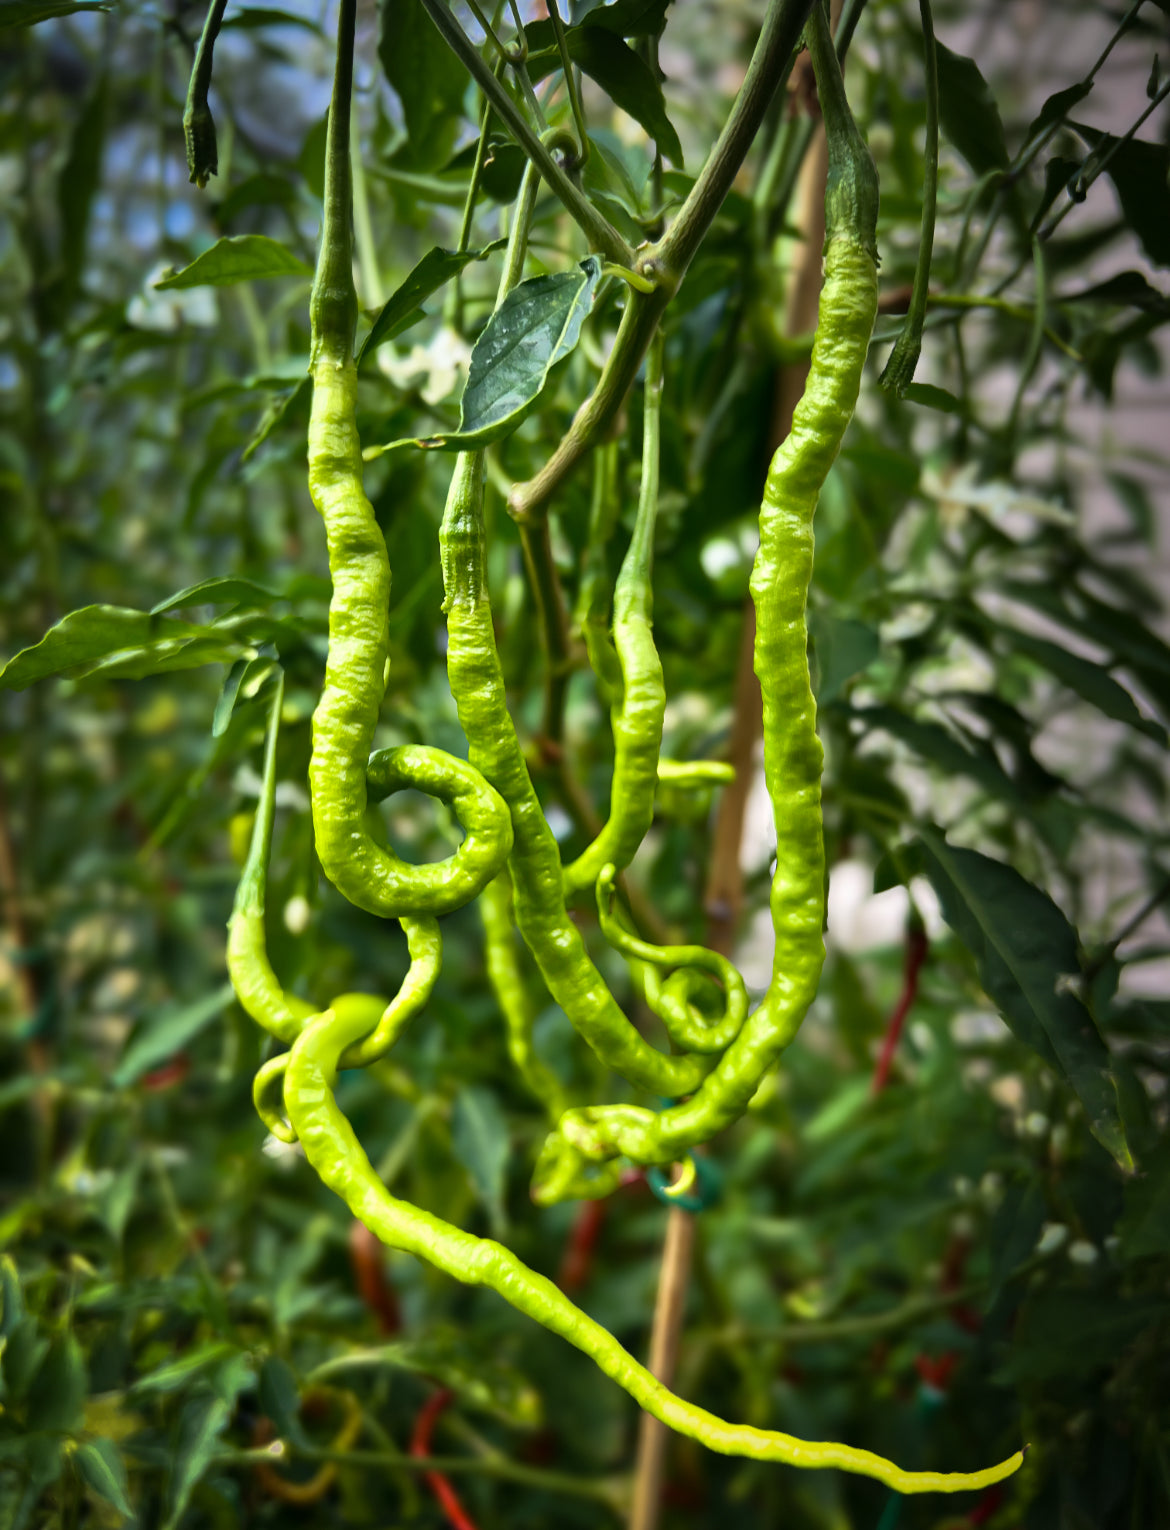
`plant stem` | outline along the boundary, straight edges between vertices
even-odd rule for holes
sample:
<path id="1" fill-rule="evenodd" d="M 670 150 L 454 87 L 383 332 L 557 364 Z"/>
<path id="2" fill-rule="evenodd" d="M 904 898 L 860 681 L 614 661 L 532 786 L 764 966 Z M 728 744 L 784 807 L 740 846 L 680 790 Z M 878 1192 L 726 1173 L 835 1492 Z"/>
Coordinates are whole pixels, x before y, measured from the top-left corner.
<path id="1" fill-rule="evenodd" d="M 900 398 L 911 382 L 920 356 L 923 328 L 929 292 L 929 284 L 936 218 L 939 140 L 939 84 L 937 54 L 930 0 L 920 0 L 926 94 L 926 134 L 924 160 L 923 204 L 920 239 L 910 305 L 899 337 L 880 377 L 881 384 Z"/>
<path id="2" fill-rule="evenodd" d="M 660 1271 L 648 1364 L 650 1370 L 668 1389 L 673 1387 L 693 1251 L 695 1226 L 693 1214 L 673 1206 L 669 1213 Z M 669 1434 L 665 1425 L 648 1414 L 642 1414 L 629 1530 L 656 1530 L 659 1518 L 662 1480 Z"/>
<path id="3" fill-rule="evenodd" d="M 535 130 L 528 123 L 505 88 L 468 37 L 443 0 L 421 0 L 424 7 L 442 36 L 478 84 L 498 117 L 510 131 L 549 187 L 585 233 L 590 249 L 619 264 L 632 265 L 635 256 L 624 238 L 594 206 L 563 170 Z"/>
<path id="4" fill-rule="evenodd" d="M 510 514 L 521 524 L 542 512 L 562 482 L 607 431 L 621 407 L 637 375 L 659 321 L 717 213 L 747 153 L 774 94 L 785 77 L 813 0 L 770 0 L 763 27 L 746 76 L 723 131 L 670 230 L 660 242 L 647 248 L 638 258 L 619 262 L 659 281 L 654 293 L 631 292 L 608 362 L 594 390 L 548 462 L 533 479 L 515 485 L 509 497 Z M 428 7 L 439 0 L 424 0 Z"/>
<path id="5" fill-rule="evenodd" d="M 588 1479 L 526 1466 L 496 1454 L 472 1457 L 413 1456 L 409 1453 L 391 1450 L 340 1450 L 297 1445 L 284 1440 L 284 1451 L 274 1452 L 271 1446 L 249 1449 L 217 1452 L 214 1460 L 225 1465 L 272 1464 L 275 1459 L 298 1457 L 310 1461 L 330 1461 L 342 1466 L 433 1472 L 451 1475 L 475 1473 L 524 1484 L 536 1489 L 599 1502 L 617 1511 L 625 1494 L 620 1480 Z"/>

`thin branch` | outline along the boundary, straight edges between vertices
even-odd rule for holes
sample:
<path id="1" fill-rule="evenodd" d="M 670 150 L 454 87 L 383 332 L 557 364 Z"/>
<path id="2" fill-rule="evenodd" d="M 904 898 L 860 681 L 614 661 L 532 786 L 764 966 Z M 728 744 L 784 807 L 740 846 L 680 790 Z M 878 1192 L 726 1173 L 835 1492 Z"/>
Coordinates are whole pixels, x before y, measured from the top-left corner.
<path id="1" fill-rule="evenodd" d="M 635 380 L 660 319 L 729 190 L 774 95 L 787 73 L 812 0 L 770 0 L 763 27 L 742 87 L 723 130 L 689 196 L 663 240 L 645 250 L 636 261 L 636 271 L 660 283 L 652 293 L 631 292 L 610 357 L 596 387 L 548 462 L 532 480 L 515 485 L 509 497 L 510 512 L 519 523 L 537 517 L 575 466 L 607 432 Z M 635 265 L 633 258 L 616 263 Z M 423 0 L 429 7 L 439 0 Z"/>
<path id="2" fill-rule="evenodd" d="M 774 95 L 789 73 L 805 22 L 812 8 L 812 0 L 770 0 L 761 33 L 743 84 L 717 142 L 670 230 L 651 254 L 678 282 L 681 278 L 717 214 L 749 150 Z"/>
<path id="3" fill-rule="evenodd" d="M 422 0 L 425 9 L 448 45 L 465 66 L 491 104 L 492 108 L 539 171 L 542 178 L 585 233 L 590 249 L 619 264 L 632 265 L 634 255 L 627 242 L 572 181 L 517 107 L 513 100 L 464 31 L 443 0 Z"/>

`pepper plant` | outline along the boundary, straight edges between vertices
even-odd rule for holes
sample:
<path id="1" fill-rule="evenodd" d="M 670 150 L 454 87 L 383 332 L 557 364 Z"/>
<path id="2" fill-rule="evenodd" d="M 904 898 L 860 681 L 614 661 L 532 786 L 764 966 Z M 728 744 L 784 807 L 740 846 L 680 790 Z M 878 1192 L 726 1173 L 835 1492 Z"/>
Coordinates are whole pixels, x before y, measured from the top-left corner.
<path id="1" fill-rule="evenodd" d="M 1078 518 L 1085 396 L 1101 420 L 1137 365 L 1158 372 L 1167 151 L 1139 134 L 1162 104 L 1154 19 L 1132 5 L 1081 73 L 1007 127 L 978 62 L 950 48 L 964 14 L 774 0 L 753 20 L 629 0 L 543 13 L 392 0 L 373 10 L 177 12 L 22 2 L 1 20 L 17 63 L 3 79 L 15 230 L 7 247 L 8 713 L 1 842 L 10 999 L 0 1479 L 6 1522 L 358 1519 L 479 1524 L 729 1519 L 802 1524 L 1141 1524 L 1165 1502 L 1166 1170 L 1161 928 L 1168 650 L 1137 550 L 1156 546 L 1157 461 L 1090 464 L 1123 520 L 1103 536 Z M 1154 57 L 1145 107 L 1115 136 L 1081 121 L 1100 77 L 1143 52 Z M 838 888 L 861 872 L 905 926 L 905 953 L 852 940 Z M 686 1439 L 671 1449 L 648 1421 L 631 1468 L 628 1406 L 590 1362 Z M 333 88 L 290 139 L 288 74 Z M 723 48 L 742 83 L 718 115 L 704 73 Z M 662 1219 L 668 1224 L 649 1368 L 644 1350 Z"/>

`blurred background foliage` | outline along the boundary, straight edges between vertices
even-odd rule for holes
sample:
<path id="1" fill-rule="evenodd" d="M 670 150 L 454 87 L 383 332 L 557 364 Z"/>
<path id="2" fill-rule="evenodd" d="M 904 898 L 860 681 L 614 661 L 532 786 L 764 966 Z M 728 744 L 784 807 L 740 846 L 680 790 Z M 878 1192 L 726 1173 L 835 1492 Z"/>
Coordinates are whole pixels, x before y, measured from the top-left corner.
<path id="1" fill-rule="evenodd" d="M 288 676 L 270 931 L 275 964 L 305 996 L 394 988 L 407 966 L 401 935 L 346 904 L 317 874 L 303 782 L 324 651 L 328 589 L 322 534 L 304 487 L 308 277 L 318 228 L 333 16 L 328 7 L 230 8 L 215 56 L 219 173 L 204 192 L 187 185 L 180 119 L 201 14 L 187 2 L 4 0 L 0 24 L 0 653 L 11 658 L 76 608 L 119 607 L 102 635 L 5 675 L 0 802 L 0 1184 L 0 1527 L 455 1524 L 415 1459 L 434 1453 L 478 1526 L 618 1525 L 628 1510 L 634 1407 L 582 1357 L 501 1304 L 378 1247 L 252 1113 L 249 1085 L 263 1046 L 225 987 L 224 928 L 256 792 L 264 670 L 275 653 Z M 722 1459 L 675 1440 L 666 1477 L 665 1525 L 1141 1530 L 1170 1523 L 1170 1191 L 1166 769 L 1170 652 L 1163 634 L 1165 429 L 1147 427 L 1162 389 L 1170 238 L 1163 4 L 1031 6 L 939 4 L 944 145 L 931 303 L 920 379 L 899 402 L 870 385 L 818 514 L 812 617 L 833 891 L 822 994 L 779 1074 L 709 1153 L 719 1198 L 701 1213 L 677 1386 L 724 1417 L 869 1447 L 915 1468 L 970 1469 L 1032 1442 L 1024 1471 L 981 1498 L 897 1500 L 871 1482 Z M 667 791 L 632 881 L 663 925 L 694 939 L 734 913 L 748 978 L 767 971 L 768 828 L 737 688 L 752 531 L 781 393 L 808 344 L 782 317 L 801 263 L 799 170 L 813 132 L 807 90 L 779 99 L 670 312 L 655 620 L 670 696 L 665 753 L 737 759 L 748 791 L 743 910 L 709 906 L 718 803 Z M 384 1065 L 342 1079 L 342 1103 L 395 1193 L 509 1243 L 639 1353 L 646 1349 L 666 1208 L 636 1179 L 599 1209 L 533 1209 L 525 1187 L 545 1118 L 509 1061 L 474 907 L 446 919 L 446 968 L 429 1010 Z M 390 0 L 359 14 L 358 292 L 372 316 L 430 249 L 456 247 L 482 106 L 417 5 Z M 583 184 L 632 241 L 686 191 L 729 107 L 760 19 L 744 0 L 655 7 L 618 0 L 611 36 L 643 69 L 616 110 L 612 60 L 584 83 L 593 150 Z M 565 853 L 579 849 L 581 789 L 604 812 L 610 759 L 607 720 L 574 648 L 563 740 L 542 732 L 548 654 L 500 487 L 539 468 L 598 375 L 622 300 L 611 280 L 539 412 L 494 451 L 490 570 L 513 706 Z M 399 450 L 367 472 L 393 569 L 391 679 L 380 740 L 464 748 L 445 682 L 436 535 L 449 458 Z M 924 104 L 917 6 L 873 0 L 861 10 L 846 78 L 882 175 L 880 366 L 909 295 L 921 207 Z M 368 444 L 452 427 L 470 344 L 492 307 L 498 254 L 406 310 L 410 323 L 364 362 L 359 423 Z M 285 275 L 159 290 L 160 274 L 237 235 L 267 235 L 293 257 Z M 527 967 L 538 1053 L 576 1098 L 615 1093 Z M 495 129 L 469 245 L 491 245 L 517 190 L 521 154 Z M 580 472 L 554 505 L 554 553 L 570 608 L 578 590 L 591 487 Z M 395 799 L 390 833 L 416 859 L 444 854 L 454 826 L 432 801 Z M 541 198 L 530 270 L 565 270 L 588 252 L 557 202 Z M 631 524 L 640 432 L 635 391 L 619 460 Z M 634 1003 L 620 960 L 595 951 L 620 996 Z M 646 39 L 664 15 L 659 89 Z M 658 183 L 647 125 L 669 161 Z"/>

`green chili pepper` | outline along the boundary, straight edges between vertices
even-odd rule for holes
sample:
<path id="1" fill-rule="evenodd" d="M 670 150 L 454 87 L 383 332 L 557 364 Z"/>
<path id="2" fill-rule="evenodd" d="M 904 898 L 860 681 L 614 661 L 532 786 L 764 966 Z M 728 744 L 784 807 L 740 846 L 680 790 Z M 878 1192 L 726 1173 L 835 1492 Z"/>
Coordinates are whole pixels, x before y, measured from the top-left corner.
<path id="1" fill-rule="evenodd" d="M 564 1108 L 563 1090 L 559 1081 L 535 1054 L 532 1037 L 535 1014 L 520 968 L 511 913 L 511 886 L 506 874 L 501 874 L 485 888 L 478 901 L 485 934 L 485 958 L 488 977 L 505 1021 L 508 1049 L 512 1062 L 532 1093 L 545 1105 L 554 1121 Z"/>
<path id="2" fill-rule="evenodd" d="M 218 174 L 217 140 L 214 122 L 208 103 L 208 94 L 212 76 L 213 52 L 226 9 L 227 0 L 211 0 L 208 9 L 190 76 L 183 123 L 190 183 L 205 187 L 210 175 Z"/>
<path id="3" fill-rule="evenodd" d="M 655 946 L 632 935 L 620 922 L 614 912 L 616 868 L 611 864 L 603 867 L 597 883 L 597 902 L 601 927 L 608 941 L 624 955 L 645 964 L 643 990 L 646 1003 L 663 1022 L 674 1044 L 691 1052 L 722 1053 L 742 1028 L 748 1009 L 748 997 L 743 979 L 732 963 L 721 954 L 700 946 Z M 722 985 L 725 998 L 723 1014 L 716 1020 L 710 1020 L 691 1002 L 703 981 L 702 973 L 707 973 Z M 659 968 L 679 968 L 664 985 L 657 981 Z"/>
<path id="4" fill-rule="evenodd" d="M 606 548 L 618 518 L 620 503 L 618 488 L 618 442 L 610 441 L 599 447 L 595 452 L 593 490 L 588 537 L 578 593 L 576 616 L 602 704 L 610 708 L 620 706 L 623 685 L 620 665 L 610 632 Z"/>
<path id="5" fill-rule="evenodd" d="M 834 1443 L 807 1442 L 785 1434 L 730 1424 L 672 1394 L 625 1350 L 610 1332 L 575 1306 L 555 1284 L 531 1270 L 501 1244 L 469 1234 L 429 1212 L 392 1197 L 378 1177 L 333 1094 L 340 1058 L 360 1040 L 365 1017 L 327 1012 L 309 1024 L 291 1048 L 284 1085 L 284 1100 L 292 1127 L 311 1165 L 357 1217 L 389 1246 L 416 1255 L 466 1284 L 490 1287 L 511 1304 L 586 1353 L 644 1409 L 666 1425 L 720 1453 L 811 1468 L 834 1467 L 872 1477 L 903 1493 L 970 1490 L 988 1486 L 1013 1473 L 1023 1461 L 1023 1451 L 987 1471 L 972 1473 L 907 1472 L 873 1453 Z"/>
<path id="6" fill-rule="evenodd" d="M 385 687 L 390 574 L 384 539 L 363 488 L 361 451 L 355 421 L 357 374 L 352 353 L 357 310 L 352 268 L 349 108 L 355 0 L 342 0 L 340 25 L 350 44 L 340 47 L 327 135 L 325 204 L 320 255 L 310 304 L 312 399 L 309 433 L 309 493 L 325 524 L 333 589 L 329 617 L 329 644 L 324 687 L 313 718 L 313 748 L 309 771 L 316 849 L 327 876 L 351 903 L 382 916 L 443 914 L 469 903 L 500 870 L 510 847 L 509 818 L 487 785 L 475 783 L 463 763 L 435 752 L 396 754 L 391 765 L 380 755 L 373 766 L 375 783 L 417 786 L 474 813 L 475 828 L 466 821 L 467 837 L 456 855 L 433 865 L 411 866 L 373 838 L 366 824 L 368 761 Z"/>
<path id="7" fill-rule="evenodd" d="M 261 789 L 248 854 L 237 889 L 228 928 L 227 962 L 230 977 L 239 1002 L 249 1016 L 282 1041 L 291 1042 L 307 1018 L 317 1012 L 313 1005 L 284 991 L 268 960 L 265 928 L 267 876 L 275 811 L 276 755 L 284 685 L 282 672 L 278 670 L 270 714 Z"/>
<path id="8" fill-rule="evenodd" d="M 813 516 L 819 494 L 853 413 L 876 311 L 876 171 L 849 110 L 826 16 L 816 4 L 806 34 L 816 74 L 829 147 L 823 287 L 810 374 L 789 435 L 772 460 L 760 515 L 760 544 L 750 583 L 757 619 L 755 665 L 763 696 L 765 776 L 778 837 L 770 903 L 775 940 L 772 978 L 764 998 L 690 1099 L 658 1113 L 632 1106 L 595 1106 L 566 1112 L 538 1159 L 533 1194 L 542 1204 L 573 1194 L 589 1164 L 603 1163 L 620 1154 L 642 1164 L 670 1163 L 737 1119 L 795 1034 L 815 994 L 824 958 L 824 858 L 820 798 L 823 751 L 815 730 L 816 710 L 808 673 L 806 603 L 813 556 Z"/>
<path id="9" fill-rule="evenodd" d="M 462 454 L 457 460 L 440 533 L 448 628 L 447 662 L 450 685 L 468 741 L 471 762 L 502 796 L 511 811 L 514 843 L 508 863 L 514 890 L 514 913 L 518 929 L 533 955 L 552 996 L 600 1058 L 640 1088 L 671 1097 L 691 1092 L 711 1065 L 706 1059 L 674 1057 L 657 1052 L 631 1025 L 589 957 L 583 939 L 566 912 L 559 851 L 534 789 L 508 708 L 484 574 L 483 465 L 479 454 Z"/>
<path id="10" fill-rule="evenodd" d="M 660 332 L 649 347 L 645 384 L 642 479 L 634 531 L 614 589 L 613 642 L 621 671 L 620 699 L 611 712 L 615 752 L 608 821 L 593 842 L 563 871 L 566 895 L 595 883 L 601 868 L 611 861 L 619 871 L 628 866 L 652 822 L 665 704 L 665 691 L 662 668 L 653 637 L 651 575 L 658 498 L 661 401 L 663 378 L 663 344 Z"/>

